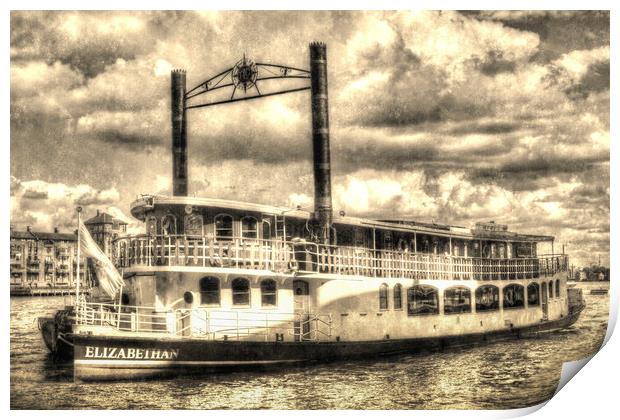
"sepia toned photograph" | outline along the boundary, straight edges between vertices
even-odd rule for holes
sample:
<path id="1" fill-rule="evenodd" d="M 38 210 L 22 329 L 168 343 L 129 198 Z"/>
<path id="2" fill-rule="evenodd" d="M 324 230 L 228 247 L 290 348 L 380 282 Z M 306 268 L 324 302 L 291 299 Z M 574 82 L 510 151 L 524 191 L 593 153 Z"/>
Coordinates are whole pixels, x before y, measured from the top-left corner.
<path id="1" fill-rule="evenodd" d="M 543 405 L 558 391 L 564 363 L 586 359 L 598 353 L 607 332 L 610 304 L 610 11 L 410 11 L 15 11 L 10 12 L 10 406 L 11 410 L 173 410 L 509 410 Z"/>

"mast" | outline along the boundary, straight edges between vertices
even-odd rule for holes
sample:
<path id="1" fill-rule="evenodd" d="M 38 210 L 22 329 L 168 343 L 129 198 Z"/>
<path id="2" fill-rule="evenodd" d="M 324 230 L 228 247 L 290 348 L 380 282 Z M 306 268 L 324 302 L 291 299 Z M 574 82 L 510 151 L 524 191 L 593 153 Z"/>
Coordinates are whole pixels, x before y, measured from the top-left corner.
<path id="1" fill-rule="evenodd" d="M 77 210 L 78 229 L 77 230 L 77 264 L 76 287 L 76 302 L 80 301 L 79 300 L 80 286 L 80 259 L 81 237 L 81 215 L 82 207 L 78 206 L 76 210 Z"/>

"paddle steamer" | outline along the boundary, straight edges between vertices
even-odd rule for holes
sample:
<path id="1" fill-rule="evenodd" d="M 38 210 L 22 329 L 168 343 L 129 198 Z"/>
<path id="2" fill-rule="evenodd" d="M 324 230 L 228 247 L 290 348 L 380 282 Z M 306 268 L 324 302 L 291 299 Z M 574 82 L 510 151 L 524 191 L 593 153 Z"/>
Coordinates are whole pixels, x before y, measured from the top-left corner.
<path id="1" fill-rule="evenodd" d="M 143 195 L 131 205 L 131 214 L 144 223 L 144 233 L 116 239 L 112 257 L 126 283 L 116 304 L 79 300 L 68 322 L 66 316 L 44 325 L 45 340 L 56 353 L 73 358 L 75 377 L 82 380 L 137 378 L 225 369 L 316 362 L 383 355 L 518 337 L 524 334 L 567 327 L 576 321 L 584 305 L 579 289 L 567 289 L 568 255 L 539 253 L 540 243 L 552 242 L 554 237 L 510 232 L 506 226 L 490 222 L 468 228 L 407 220 L 375 220 L 333 214 L 331 204 L 325 44 L 310 44 L 311 83 L 315 201 L 314 211 L 208 198 L 187 197 L 185 115 L 193 90 L 185 91 L 185 72 L 175 71 L 172 75 L 173 113 L 173 196 Z M 235 88 L 258 82 L 256 64 L 244 61 L 231 70 Z"/>

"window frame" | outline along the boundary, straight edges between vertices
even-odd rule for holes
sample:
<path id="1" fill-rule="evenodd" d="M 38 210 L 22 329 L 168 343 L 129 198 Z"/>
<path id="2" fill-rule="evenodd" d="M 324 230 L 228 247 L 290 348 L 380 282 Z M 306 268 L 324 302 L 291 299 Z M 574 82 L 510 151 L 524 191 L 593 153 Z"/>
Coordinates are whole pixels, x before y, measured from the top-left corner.
<path id="1" fill-rule="evenodd" d="M 234 238 L 234 218 L 232 215 L 225 213 L 218 213 L 214 218 L 214 224 L 213 222 L 214 230 L 214 236 L 216 242 L 231 242 Z M 230 218 L 230 228 L 218 228 L 218 220 L 226 218 Z M 220 231 L 230 231 L 230 236 L 224 236 L 219 234 Z"/>
<path id="2" fill-rule="evenodd" d="M 174 214 L 170 213 L 167 213 L 161 218 L 160 223 L 161 234 L 164 235 L 169 236 L 173 236 L 178 234 L 178 223 L 177 218 Z M 173 232 L 164 233 L 164 224 L 166 220 L 167 219 L 171 219 L 173 223 L 172 224 Z"/>
<path id="3" fill-rule="evenodd" d="M 388 311 L 389 309 L 389 287 L 386 283 L 382 283 L 379 288 L 379 310 L 382 311 Z"/>
<path id="4" fill-rule="evenodd" d="M 414 285 L 414 286 L 407 288 L 407 316 L 418 316 L 439 315 L 439 293 L 437 288 L 433 286 L 427 285 Z M 412 312 L 411 307 L 411 296 L 413 292 L 418 290 L 423 291 L 425 296 L 434 295 L 434 308 L 432 312 Z M 429 306 L 432 308 L 432 306 L 428 305 Z"/>
<path id="5" fill-rule="evenodd" d="M 517 309 L 521 309 L 525 308 L 525 287 L 517 283 L 510 283 L 502 288 L 502 309 L 507 310 Z M 522 298 L 521 305 L 509 306 L 508 308 L 506 305 L 506 292 L 509 288 L 511 289 L 515 289 L 515 286 L 521 290 L 522 294 Z"/>
<path id="6" fill-rule="evenodd" d="M 221 281 L 218 277 L 212 276 L 204 276 L 199 281 L 198 287 L 200 295 L 200 306 L 207 307 L 221 307 Z M 217 280 L 217 292 L 203 288 L 203 281 L 207 281 L 210 280 Z M 206 303 L 204 297 L 210 294 L 215 296 L 215 292 L 217 297 L 217 303 Z"/>
<path id="7" fill-rule="evenodd" d="M 259 238 L 259 228 L 258 230 L 259 224 L 258 219 L 255 217 L 245 215 L 247 216 L 244 216 L 240 219 L 241 235 L 240 234 L 242 240 L 258 240 Z M 244 227 L 244 221 L 246 220 L 253 220 L 254 222 L 254 229 L 250 230 L 246 230 Z M 248 233 L 252 233 L 253 231 L 254 235 L 252 236 L 245 236 L 247 232 Z"/>
<path id="8" fill-rule="evenodd" d="M 527 289 L 527 301 L 528 307 L 530 306 L 535 307 L 533 306 L 540 307 L 542 302 L 541 296 L 540 285 L 540 284 L 536 282 L 532 282 L 527 285 L 526 291 Z M 530 288 L 533 286 L 537 287 L 536 288 L 537 298 L 537 302 L 531 302 L 530 299 Z"/>
<path id="9" fill-rule="evenodd" d="M 241 277 L 237 277 L 231 281 L 232 306 L 239 307 L 251 307 L 251 291 L 250 282 L 247 278 Z M 240 292 L 235 290 L 235 283 L 240 283 L 238 282 L 243 282 L 247 287 L 246 291 Z M 238 296 L 243 296 L 247 294 L 247 302 L 236 303 L 235 301 Z"/>
<path id="10" fill-rule="evenodd" d="M 278 304 L 277 292 L 278 292 L 277 282 L 273 279 L 267 278 L 260 281 L 261 305 L 261 307 L 266 308 L 277 308 Z M 273 284 L 273 291 L 266 292 L 264 286 L 267 284 Z M 265 297 L 269 296 L 273 296 L 274 303 L 265 303 Z"/>
<path id="11" fill-rule="evenodd" d="M 499 287 L 491 284 L 486 284 L 479 286 L 475 289 L 474 293 L 474 297 L 475 309 L 476 313 L 481 312 L 488 312 L 499 311 L 501 306 L 500 303 L 500 294 L 501 292 Z M 496 306 L 489 308 L 479 308 L 479 301 L 479 297 L 482 297 L 482 289 L 486 289 L 488 290 L 492 289 L 495 293 L 491 294 L 495 298 L 494 302 Z"/>
<path id="12" fill-rule="evenodd" d="M 398 283 L 394 285 L 393 290 L 393 309 L 396 311 L 402 311 L 402 284 Z M 397 303 L 398 301 L 398 305 L 397 307 Z"/>
<path id="13" fill-rule="evenodd" d="M 458 285 L 456 286 L 452 286 L 444 289 L 443 294 L 444 305 L 443 306 L 443 315 L 454 315 L 472 313 L 472 296 L 471 289 L 465 286 Z M 459 303 L 455 305 L 448 306 L 446 303 L 448 300 L 448 292 L 459 292 L 458 295 L 460 301 L 463 297 L 465 291 L 468 296 L 468 304 L 463 303 Z M 454 308 L 462 308 L 458 310 L 452 310 L 448 312 L 446 310 L 447 307 Z M 467 304 L 468 310 L 464 309 Z M 453 296 L 457 296 L 456 294 Z"/>

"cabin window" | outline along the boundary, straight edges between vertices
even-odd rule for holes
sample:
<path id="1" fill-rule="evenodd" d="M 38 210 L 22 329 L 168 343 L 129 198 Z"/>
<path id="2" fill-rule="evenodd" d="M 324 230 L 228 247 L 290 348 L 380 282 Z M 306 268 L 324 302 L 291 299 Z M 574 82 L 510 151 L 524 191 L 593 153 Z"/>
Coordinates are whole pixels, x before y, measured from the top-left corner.
<path id="1" fill-rule="evenodd" d="M 438 293 L 434 287 L 422 285 L 418 285 L 412 287 L 407 290 L 407 307 L 408 315 L 412 316 L 428 314 L 439 314 Z"/>
<path id="2" fill-rule="evenodd" d="M 503 308 L 520 308 L 524 307 L 524 287 L 520 285 L 516 284 L 511 284 L 504 287 L 503 292 Z"/>
<path id="3" fill-rule="evenodd" d="M 388 285 L 384 283 L 380 287 L 379 294 L 379 298 L 380 310 L 387 310 L 388 308 Z"/>
<path id="4" fill-rule="evenodd" d="M 444 291 L 444 314 L 464 313 L 471 312 L 471 290 L 465 287 L 451 287 Z"/>
<path id="5" fill-rule="evenodd" d="M 176 221 L 176 217 L 174 215 L 168 214 L 162 218 L 161 227 L 162 227 L 161 231 L 162 235 L 176 235 L 177 231 Z"/>
<path id="6" fill-rule="evenodd" d="M 359 228 L 354 228 L 354 245 L 358 247 L 365 247 L 367 244 L 366 237 L 367 239 L 367 232 L 365 229 Z"/>
<path id="7" fill-rule="evenodd" d="M 553 281 L 550 281 L 549 284 L 549 298 L 553 298 L 554 296 L 553 290 L 554 288 Z"/>
<path id="8" fill-rule="evenodd" d="M 200 301 L 201 305 L 220 305 L 220 282 L 218 278 L 214 277 L 206 277 L 201 279 L 199 283 L 200 295 Z"/>
<path id="9" fill-rule="evenodd" d="M 271 225 L 269 221 L 267 220 L 263 220 L 262 223 L 262 239 L 265 240 L 270 240 L 271 238 Z"/>
<path id="10" fill-rule="evenodd" d="M 233 234 L 233 220 L 232 216 L 225 214 L 220 214 L 215 217 L 215 232 L 217 241 L 223 241 L 232 240 Z"/>
<path id="11" fill-rule="evenodd" d="M 150 235 L 157 235 L 157 218 L 154 216 L 150 216 L 147 218 L 146 225 L 146 233 Z"/>
<path id="12" fill-rule="evenodd" d="M 197 236 L 203 236 L 203 220 L 202 215 L 198 214 L 190 214 L 185 216 L 184 223 L 184 230 L 186 235 Z"/>
<path id="13" fill-rule="evenodd" d="M 528 306 L 538 306 L 540 303 L 540 287 L 538 283 L 530 283 L 527 288 L 527 292 Z"/>
<path id="14" fill-rule="evenodd" d="M 396 284 L 393 291 L 394 297 L 394 310 L 401 310 L 402 308 L 402 287 L 400 284 Z"/>
<path id="15" fill-rule="evenodd" d="M 233 305 L 250 305 L 250 292 L 249 281 L 244 278 L 237 278 L 232 281 L 232 295 Z"/>
<path id="16" fill-rule="evenodd" d="M 129 305 L 130 303 L 130 298 L 128 294 L 126 293 L 122 293 L 121 298 L 121 304 L 124 305 Z"/>
<path id="17" fill-rule="evenodd" d="M 392 232 L 390 231 L 384 231 L 383 234 L 383 245 L 385 250 L 392 250 L 393 248 L 393 239 Z"/>
<path id="18" fill-rule="evenodd" d="M 261 306 L 277 306 L 277 290 L 276 281 L 269 279 L 261 281 L 260 285 L 261 291 Z"/>
<path id="19" fill-rule="evenodd" d="M 252 239 L 257 239 L 258 237 L 257 219 L 250 216 L 246 216 L 241 219 L 241 233 L 243 238 Z"/>
<path id="20" fill-rule="evenodd" d="M 560 296 L 560 280 L 558 279 L 557 278 L 555 282 L 556 290 L 556 297 L 559 298 Z"/>
<path id="21" fill-rule="evenodd" d="M 476 303 L 476 311 L 479 312 L 492 311 L 499 310 L 499 288 L 495 286 L 491 285 L 485 285 L 477 288 L 475 293 Z"/>

